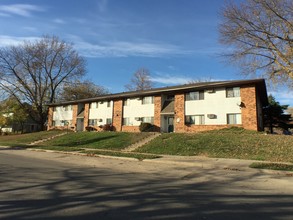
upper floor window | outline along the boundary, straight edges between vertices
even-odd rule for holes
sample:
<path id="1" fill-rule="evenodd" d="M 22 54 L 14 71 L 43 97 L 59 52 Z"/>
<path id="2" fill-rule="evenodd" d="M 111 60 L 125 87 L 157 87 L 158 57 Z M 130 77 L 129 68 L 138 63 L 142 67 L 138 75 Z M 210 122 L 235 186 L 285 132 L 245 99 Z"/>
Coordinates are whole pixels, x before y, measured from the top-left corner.
<path id="1" fill-rule="evenodd" d="M 107 101 L 107 107 L 111 107 L 111 101 Z"/>
<path id="2" fill-rule="evenodd" d="M 231 88 L 226 88 L 226 96 L 227 98 L 236 97 L 240 97 L 240 87 L 233 87 Z"/>
<path id="3" fill-rule="evenodd" d="M 125 99 L 123 102 L 124 107 L 125 106 L 129 106 L 130 104 L 130 99 Z"/>
<path id="4" fill-rule="evenodd" d="M 63 106 L 64 110 L 64 111 L 68 111 L 72 110 L 72 106 L 70 105 L 65 105 L 67 106 Z"/>
<path id="5" fill-rule="evenodd" d="M 143 97 L 142 102 L 142 104 L 153 104 L 154 102 L 154 97 L 153 96 L 149 96 L 147 97 Z"/>
<path id="6" fill-rule="evenodd" d="M 186 93 L 186 101 L 197 100 L 204 100 L 204 91 L 194 91 L 196 92 L 192 92 Z"/>
<path id="7" fill-rule="evenodd" d="M 185 123 L 188 124 L 202 125 L 205 124 L 205 119 L 204 115 L 189 115 L 185 117 Z"/>

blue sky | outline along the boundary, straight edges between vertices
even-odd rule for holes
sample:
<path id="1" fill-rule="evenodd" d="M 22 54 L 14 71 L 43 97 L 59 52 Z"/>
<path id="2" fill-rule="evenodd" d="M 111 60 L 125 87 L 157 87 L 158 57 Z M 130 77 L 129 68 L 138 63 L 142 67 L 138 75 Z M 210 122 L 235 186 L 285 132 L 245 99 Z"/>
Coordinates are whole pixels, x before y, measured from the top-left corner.
<path id="1" fill-rule="evenodd" d="M 18 43 L 28 39 L 34 40 L 44 35 L 55 35 L 68 42 L 73 42 L 75 48 L 87 61 L 87 78 L 97 84 L 105 86 L 113 93 L 125 91 L 124 85 L 128 83 L 136 70 L 141 67 L 149 68 L 153 80 L 156 87 L 182 84 L 192 80 L 203 80 L 207 79 L 216 80 L 248 79 L 237 73 L 241 72 L 235 67 L 221 61 L 219 54 L 227 49 L 218 43 L 218 35 L 217 28 L 220 21 L 219 12 L 225 1 L 221 0 L 74 0 L 0 0 L 0 46 L 4 46 Z M 289 104 L 293 107 L 293 92 L 282 89 L 276 90 L 271 87 L 267 89 L 283 104 Z"/>

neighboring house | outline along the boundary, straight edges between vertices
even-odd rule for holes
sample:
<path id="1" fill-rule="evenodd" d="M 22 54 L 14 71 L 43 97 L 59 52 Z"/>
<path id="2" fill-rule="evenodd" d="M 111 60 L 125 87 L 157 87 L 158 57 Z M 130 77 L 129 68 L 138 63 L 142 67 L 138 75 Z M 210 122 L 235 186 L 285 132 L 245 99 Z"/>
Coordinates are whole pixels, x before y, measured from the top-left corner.
<path id="1" fill-rule="evenodd" d="M 41 129 L 40 125 L 39 125 L 32 120 L 31 119 L 27 119 L 27 120 L 21 123 L 14 122 L 1 127 L 0 125 L 0 131 L 6 133 L 19 133 L 17 132 L 24 133 L 29 133 L 34 132 L 42 130 Z M 6 117 L 10 117 L 14 114 L 12 113 L 11 113 L 7 115 L 3 115 Z"/>
<path id="2" fill-rule="evenodd" d="M 220 81 L 221 82 L 206 82 L 161 88 L 157 88 L 149 90 L 120 93 L 101 96 L 94 98 L 58 103 L 49 105 L 48 122 L 48 130 L 56 128 L 67 128 L 78 131 L 84 131 L 87 127 L 92 127 L 99 131 L 99 126 L 106 124 L 112 124 L 116 131 L 120 131 L 135 132 L 139 131 L 139 125 L 143 122 L 148 122 L 153 124 L 158 132 L 193 132 L 225 128 L 232 126 L 238 126 L 247 129 L 260 131 L 264 129 L 262 107 L 268 104 L 266 87 L 264 79 L 256 79 L 254 80 Z"/>

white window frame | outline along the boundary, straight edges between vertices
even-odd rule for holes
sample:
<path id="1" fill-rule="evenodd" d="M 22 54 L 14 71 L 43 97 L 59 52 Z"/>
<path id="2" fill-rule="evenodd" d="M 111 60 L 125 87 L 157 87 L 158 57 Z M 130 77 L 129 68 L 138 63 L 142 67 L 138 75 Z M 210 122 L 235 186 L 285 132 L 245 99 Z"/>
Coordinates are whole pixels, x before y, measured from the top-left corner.
<path id="1" fill-rule="evenodd" d="M 186 98 L 186 101 L 203 100 L 204 100 L 204 91 L 194 91 L 186 93 L 185 97 L 186 96 L 185 100 Z"/>
<path id="2" fill-rule="evenodd" d="M 154 104 L 154 97 L 152 96 L 145 96 L 147 97 L 143 97 L 142 102 L 143 105 L 148 104 Z"/>
<path id="3" fill-rule="evenodd" d="M 227 116 L 227 124 L 232 125 L 242 124 L 242 118 L 241 113 L 228 113 Z"/>
<path id="4" fill-rule="evenodd" d="M 240 97 L 240 87 L 228 87 L 230 88 L 226 88 L 226 97 L 229 98 Z"/>
<path id="5" fill-rule="evenodd" d="M 185 120 L 185 124 L 190 125 L 204 125 L 205 123 L 205 115 L 201 114 L 197 115 L 186 115 Z"/>

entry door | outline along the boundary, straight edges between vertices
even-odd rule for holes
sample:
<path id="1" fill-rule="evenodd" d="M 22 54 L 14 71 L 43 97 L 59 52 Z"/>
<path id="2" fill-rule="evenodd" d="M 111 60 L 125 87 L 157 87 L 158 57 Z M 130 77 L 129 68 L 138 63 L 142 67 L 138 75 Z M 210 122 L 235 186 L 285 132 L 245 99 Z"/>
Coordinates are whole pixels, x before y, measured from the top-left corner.
<path id="1" fill-rule="evenodd" d="M 77 121 L 77 126 L 76 130 L 79 131 L 83 131 L 84 121 L 84 119 L 82 118 L 78 118 Z"/>
<path id="2" fill-rule="evenodd" d="M 169 133 L 174 131 L 174 122 L 173 124 L 174 120 L 174 117 L 168 117 L 167 121 L 168 127 L 168 131 Z"/>

